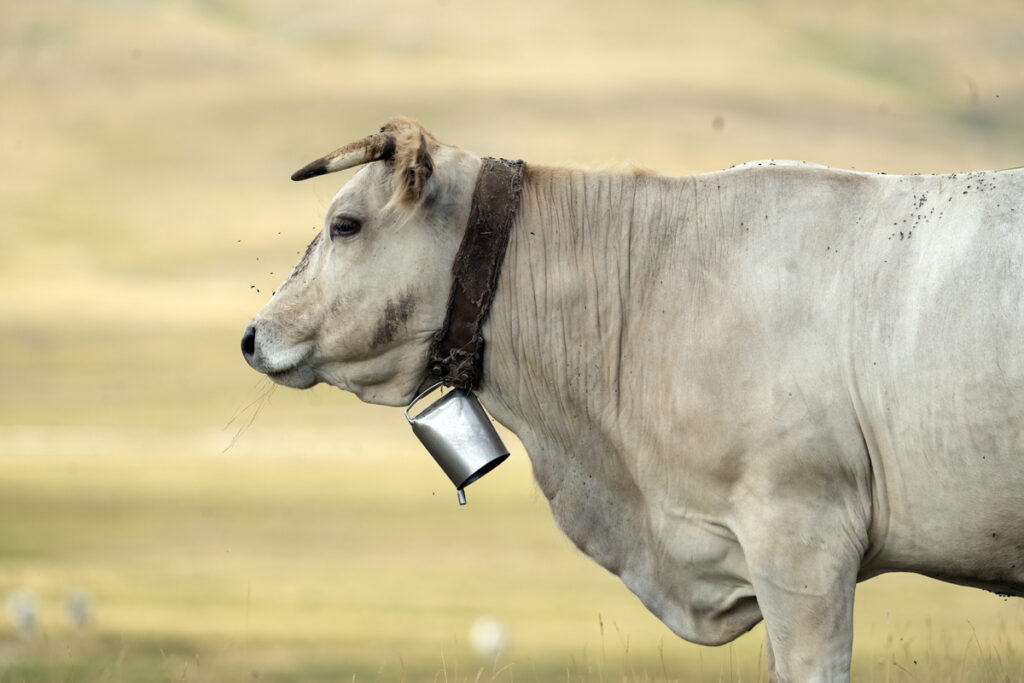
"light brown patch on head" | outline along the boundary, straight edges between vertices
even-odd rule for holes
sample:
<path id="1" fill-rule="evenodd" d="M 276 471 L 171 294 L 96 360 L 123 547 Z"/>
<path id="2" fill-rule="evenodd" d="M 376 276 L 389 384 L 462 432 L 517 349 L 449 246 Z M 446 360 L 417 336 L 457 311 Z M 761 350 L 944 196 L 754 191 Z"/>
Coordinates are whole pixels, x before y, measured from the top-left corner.
<path id="1" fill-rule="evenodd" d="M 424 196 L 427 183 L 435 170 L 431 152 L 436 150 L 441 143 L 415 120 L 400 116 L 392 119 L 382 127 L 381 132 L 391 136 L 395 144 L 395 151 L 392 160 L 396 176 L 396 191 L 404 202 L 414 203 Z"/>
<path id="2" fill-rule="evenodd" d="M 438 140 L 417 121 L 409 117 L 399 115 L 392 118 L 381 127 L 380 132 L 390 134 L 395 137 L 396 142 L 414 140 L 418 140 L 421 135 L 429 137 L 432 142 L 440 144 Z"/>

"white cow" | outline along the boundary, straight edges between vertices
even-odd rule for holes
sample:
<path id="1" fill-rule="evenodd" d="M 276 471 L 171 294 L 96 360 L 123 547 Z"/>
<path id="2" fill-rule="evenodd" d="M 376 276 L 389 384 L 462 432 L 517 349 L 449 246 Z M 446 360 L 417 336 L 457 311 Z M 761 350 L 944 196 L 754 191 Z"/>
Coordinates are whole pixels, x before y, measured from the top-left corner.
<path id="1" fill-rule="evenodd" d="M 855 583 L 886 571 L 912 571 L 944 580 L 1020 596 L 1024 582 L 1024 170 L 923 176 L 886 176 L 790 162 L 759 162 L 720 172 L 682 177 L 526 165 L 519 204 L 484 335 L 483 375 L 477 394 L 490 412 L 522 440 L 558 525 L 585 553 L 619 577 L 672 630 L 690 642 L 724 644 L 765 619 L 771 675 L 775 681 L 845 681 L 849 679 Z M 242 348 L 250 365 L 279 383 L 302 388 L 324 381 L 377 404 L 404 405 L 426 381 L 430 340 L 445 318 L 452 266 L 466 226 L 481 158 L 439 142 L 412 120 L 398 118 L 378 133 L 309 165 L 304 176 L 368 162 L 340 191 L 328 210 L 324 228 L 293 273 L 247 329 Z"/>

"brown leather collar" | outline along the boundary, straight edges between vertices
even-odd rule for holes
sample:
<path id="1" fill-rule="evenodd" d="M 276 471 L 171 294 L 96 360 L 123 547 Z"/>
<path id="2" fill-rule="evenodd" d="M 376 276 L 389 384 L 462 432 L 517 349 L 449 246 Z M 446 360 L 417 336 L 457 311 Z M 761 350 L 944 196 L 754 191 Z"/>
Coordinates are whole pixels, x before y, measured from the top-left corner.
<path id="1" fill-rule="evenodd" d="M 469 391 L 475 389 L 481 381 L 484 344 L 481 328 L 487 316 L 496 290 L 498 277 L 507 247 L 510 231 L 520 205 L 524 162 L 484 157 L 478 176 L 466 230 L 452 269 L 453 277 L 446 318 L 442 326 L 434 335 L 428 358 L 428 373 L 423 387 L 439 382 Z"/>

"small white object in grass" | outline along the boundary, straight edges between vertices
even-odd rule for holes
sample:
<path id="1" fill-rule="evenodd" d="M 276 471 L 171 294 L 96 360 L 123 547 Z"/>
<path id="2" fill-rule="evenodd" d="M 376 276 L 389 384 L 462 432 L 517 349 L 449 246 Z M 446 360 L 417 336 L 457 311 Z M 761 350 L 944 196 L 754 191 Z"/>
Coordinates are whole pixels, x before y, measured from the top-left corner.
<path id="1" fill-rule="evenodd" d="M 507 646 L 507 629 L 501 621 L 491 617 L 479 617 L 471 624 L 468 635 L 469 642 L 480 657 L 486 659 L 492 659 L 498 656 Z"/>
<path id="2" fill-rule="evenodd" d="M 38 625 L 38 607 L 37 602 L 33 594 L 24 590 L 18 590 L 9 596 L 7 603 L 8 614 L 14 627 L 20 634 L 27 635 L 33 633 Z"/>
<path id="3" fill-rule="evenodd" d="M 75 627 L 82 628 L 87 627 L 92 620 L 92 600 L 90 596 L 83 591 L 77 591 L 69 597 L 65 603 L 66 612 L 69 620 Z"/>

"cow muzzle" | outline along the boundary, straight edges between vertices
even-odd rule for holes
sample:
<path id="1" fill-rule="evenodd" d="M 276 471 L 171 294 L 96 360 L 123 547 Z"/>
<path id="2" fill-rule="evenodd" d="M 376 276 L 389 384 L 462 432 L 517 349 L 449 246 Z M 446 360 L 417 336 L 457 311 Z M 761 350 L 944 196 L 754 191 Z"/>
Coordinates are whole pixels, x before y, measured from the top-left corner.
<path id="1" fill-rule="evenodd" d="M 319 381 L 312 369 L 306 366 L 305 362 L 309 355 L 309 349 L 304 345 L 279 350 L 272 339 L 268 340 L 265 331 L 262 335 L 254 322 L 246 328 L 241 343 L 242 353 L 247 363 L 254 369 L 267 376 L 276 383 L 294 388 L 305 389 L 314 385 Z"/>

